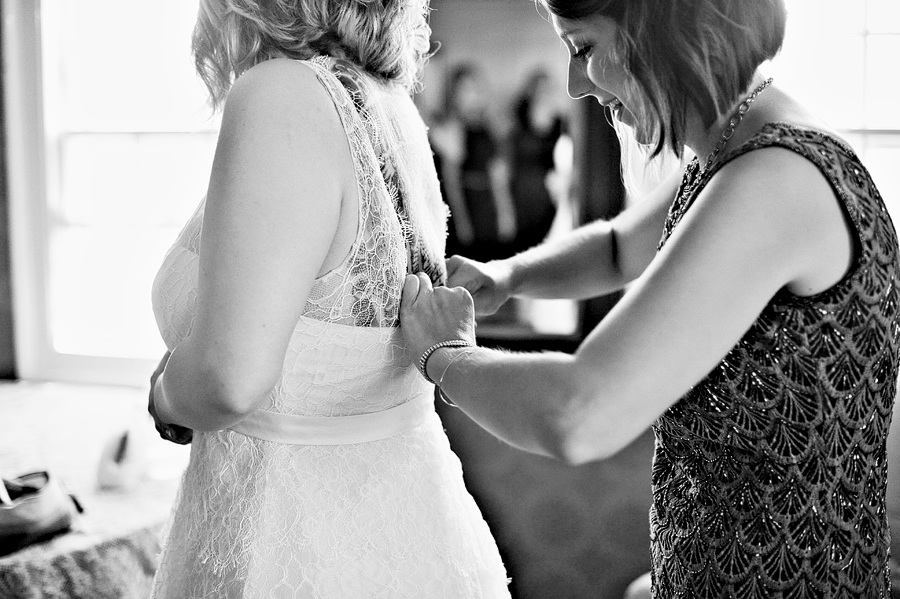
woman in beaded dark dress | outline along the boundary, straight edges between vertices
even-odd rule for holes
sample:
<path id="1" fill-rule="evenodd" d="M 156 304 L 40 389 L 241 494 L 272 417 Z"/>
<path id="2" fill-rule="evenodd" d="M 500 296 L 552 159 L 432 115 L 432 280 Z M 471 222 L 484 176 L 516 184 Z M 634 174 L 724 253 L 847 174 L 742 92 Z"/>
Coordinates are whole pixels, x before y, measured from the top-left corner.
<path id="1" fill-rule="evenodd" d="M 656 435 L 650 521 L 654 597 L 824 598 L 888 596 L 890 531 L 886 515 L 886 440 L 896 389 L 900 343 L 899 263 L 896 232 L 872 179 L 853 151 L 828 126 L 759 73 L 759 66 L 781 49 L 786 17 L 782 0 L 564 0 L 541 0 L 570 54 L 568 91 L 572 97 L 593 96 L 652 153 L 694 154 L 684 171 L 611 221 L 590 223 L 568 236 L 507 259 L 483 264 L 456 257 L 449 259 L 450 286 L 433 289 L 427 277 L 407 277 L 400 319 L 411 351 L 419 353 L 422 373 L 439 386 L 443 395 L 493 434 L 523 449 L 578 463 L 609 457 L 652 425 Z M 574 353 L 515 354 L 474 347 L 474 311 L 489 313 L 510 296 L 587 298 L 628 285 L 623 298 Z"/>

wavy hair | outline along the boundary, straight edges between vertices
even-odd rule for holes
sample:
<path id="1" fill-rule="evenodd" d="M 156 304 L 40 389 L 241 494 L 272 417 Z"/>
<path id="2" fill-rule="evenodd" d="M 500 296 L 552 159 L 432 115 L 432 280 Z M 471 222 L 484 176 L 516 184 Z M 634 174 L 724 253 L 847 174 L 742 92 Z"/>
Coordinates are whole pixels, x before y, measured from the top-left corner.
<path id="1" fill-rule="evenodd" d="M 208 89 L 213 109 L 220 107 L 235 79 L 254 65 L 272 58 L 308 59 L 320 54 L 328 55 L 374 76 L 399 83 L 411 92 L 418 90 L 421 71 L 429 55 L 431 33 L 427 18 L 429 0 L 202 0 L 192 38 L 192 49 L 196 70 Z"/>
<path id="2" fill-rule="evenodd" d="M 651 157 L 656 157 L 668 147 L 680 158 L 683 153 L 687 110 L 694 109 L 706 127 L 710 127 L 732 108 L 750 84 L 757 68 L 779 52 L 784 39 L 786 19 L 785 0 L 538 0 L 552 15 L 569 20 L 577 20 L 596 15 L 612 19 L 617 25 L 617 37 L 611 58 L 621 62 L 643 101 L 636 116 L 652 146 Z"/>

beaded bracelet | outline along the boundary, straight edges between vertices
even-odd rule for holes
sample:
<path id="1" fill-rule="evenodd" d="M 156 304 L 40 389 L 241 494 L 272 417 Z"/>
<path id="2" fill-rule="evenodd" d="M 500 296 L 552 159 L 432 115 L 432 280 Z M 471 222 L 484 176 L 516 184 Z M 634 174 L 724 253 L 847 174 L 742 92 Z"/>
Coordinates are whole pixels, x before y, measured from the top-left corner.
<path id="1" fill-rule="evenodd" d="M 418 362 L 418 369 L 421 375 L 430 383 L 434 385 L 438 384 L 428 376 L 426 369 L 427 361 L 436 350 L 446 347 L 474 347 L 474 344 L 468 341 L 461 339 L 457 339 L 453 340 L 442 341 L 431 346 L 423 352 Z"/>

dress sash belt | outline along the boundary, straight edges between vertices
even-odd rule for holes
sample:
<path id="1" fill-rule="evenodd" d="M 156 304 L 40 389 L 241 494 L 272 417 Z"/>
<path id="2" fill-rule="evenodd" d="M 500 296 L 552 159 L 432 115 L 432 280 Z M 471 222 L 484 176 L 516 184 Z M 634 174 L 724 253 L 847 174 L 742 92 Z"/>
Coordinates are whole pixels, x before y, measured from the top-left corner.
<path id="1" fill-rule="evenodd" d="M 432 393 L 422 393 L 403 404 L 378 412 L 336 417 L 295 415 L 272 412 L 260 408 L 229 430 L 248 436 L 278 443 L 300 445 L 345 445 L 369 442 L 387 438 L 413 429 L 423 423 L 429 413 L 434 411 Z"/>

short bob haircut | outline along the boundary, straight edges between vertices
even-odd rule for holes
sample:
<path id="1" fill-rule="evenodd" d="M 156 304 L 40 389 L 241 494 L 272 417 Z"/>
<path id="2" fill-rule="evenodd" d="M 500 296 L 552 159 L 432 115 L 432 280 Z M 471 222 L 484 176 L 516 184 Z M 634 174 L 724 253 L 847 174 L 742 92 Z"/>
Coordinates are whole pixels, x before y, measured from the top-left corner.
<path id="1" fill-rule="evenodd" d="M 415 91 L 430 48 L 430 30 L 427 19 L 428 0 L 201 0 L 193 37 L 193 53 L 196 70 L 208 88 L 213 109 L 221 106 L 234 80 L 254 65 L 272 58 L 309 59 L 317 55 L 329 55 L 379 78 L 400 83 L 411 92 Z"/>
<path id="2" fill-rule="evenodd" d="M 706 127 L 710 127 L 734 106 L 750 84 L 757 67 L 780 52 L 785 32 L 786 12 L 783 0 L 539 0 L 553 16 L 568 20 L 578 20 L 595 15 L 610 18 L 617 24 L 618 35 L 611 58 L 620 61 L 645 100 L 639 119 L 653 145 L 652 156 L 658 156 L 667 146 L 680 158 L 683 152 L 686 115 L 689 107 L 697 111 Z"/>

